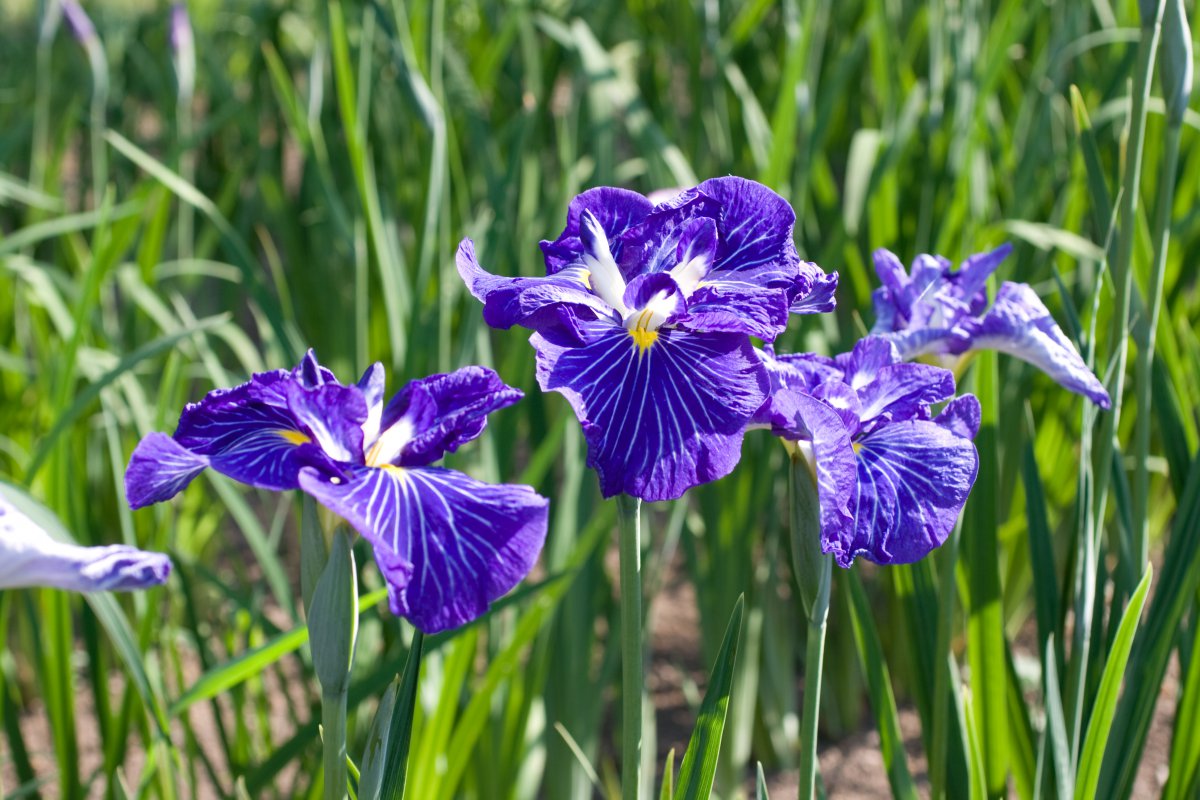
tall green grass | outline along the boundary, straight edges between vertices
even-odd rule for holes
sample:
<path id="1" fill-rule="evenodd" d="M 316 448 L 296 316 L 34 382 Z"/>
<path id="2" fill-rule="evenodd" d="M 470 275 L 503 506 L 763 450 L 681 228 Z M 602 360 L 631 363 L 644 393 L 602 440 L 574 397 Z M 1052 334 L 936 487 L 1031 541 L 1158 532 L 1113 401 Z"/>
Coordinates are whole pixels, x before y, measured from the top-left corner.
<path id="1" fill-rule="evenodd" d="M 551 531 L 538 575 L 479 624 L 424 640 L 405 785 L 408 797 L 575 797 L 618 792 L 619 613 L 610 561 L 616 520 L 583 465 L 584 445 L 563 399 L 538 392 L 525 334 L 490 332 L 454 272 L 454 245 L 469 234 L 489 268 L 514 276 L 542 269 L 536 242 L 561 231 L 567 200 L 586 186 L 615 183 L 647 192 L 726 173 L 758 178 L 785 194 L 797 209 L 800 252 L 842 276 L 837 314 L 794 324 L 779 349 L 842 352 L 870 325 L 871 249 L 941 253 L 955 260 L 1008 239 L 1017 246 L 998 277 L 1032 283 L 1108 385 L 1121 414 L 1099 413 L 1014 358 L 982 356 L 963 375 L 985 403 L 980 481 L 952 543 L 923 564 L 834 575 L 821 715 L 830 739 L 866 724 L 878 726 L 892 793 L 910 797 L 915 778 L 897 741 L 900 710 L 915 707 L 936 796 L 1131 795 L 1157 702 L 1174 714 L 1167 797 L 1194 797 L 1200 772 L 1197 588 L 1200 584 L 1200 334 L 1199 116 L 1179 88 L 1191 53 L 1180 2 L 1027 4 L 1018 0 L 661 2 L 196 2 L 196 96 L 181 105 L 160 3 L 94 4 L 100 62 L 57 27 L 54 2 L 6 4 L 0 21 L 0 476 L 26 489 L 84 543 L 120 541 L 172 553 L 177 571 L 167 587 L 132 597 L 82 599 L 44 590 L 0 594 L 0 768 L 17 796 L 189 797 L 210 787 L 222 796 L 307 797 L 321 792 L 318 696 L 304 626 L 299 503 L 206 477 L 174 503 L 131 514 L 123 503 L 122 467 L 141 434 L 172 429 L 182 404 L 258 370 L 288 365 L 309 345 L 345 377 L 380 359 L 399 381 L 468 363 L 490 364 L 528 396 L 451 462 L 485 479 L 528 481 L 553 500 Z M 754 792 L 755 761 L 770 775 L 797 764 L 805 615 L 789 589 L 785 453 L 764 435 L 748 437 L 737 473 L 645 514 L 647 585 L 678 577 L 695 587 L 699 662 L 724 689 L 690 711 L 708 742 L 718 706 L 725 721 L 716 765 L 660 733 L 657 743 L 724 798 Z M 377 705 L 408 662 L 413 630 L 380 609 L 381 581 L 363 545 L 355 548 L 362 597 L 357 656 L 346 697 L 350 759 L 365 770 Z M 1180 667 L 1178 695 L 1159 696 L 1170 663 Z M 725 636 L 736 604 L 741 638 Z"/>

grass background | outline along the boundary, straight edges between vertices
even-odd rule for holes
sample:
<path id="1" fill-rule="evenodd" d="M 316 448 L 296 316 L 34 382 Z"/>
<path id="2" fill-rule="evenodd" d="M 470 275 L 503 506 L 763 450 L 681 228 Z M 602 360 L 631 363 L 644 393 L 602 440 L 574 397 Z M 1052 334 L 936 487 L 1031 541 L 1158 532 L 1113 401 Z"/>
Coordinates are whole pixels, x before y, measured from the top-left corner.
<path id="1" fill-rule="evenodd" d="M 1009 240 L 1017 247 L 997 277 L 1030 282 L 1110 385 L 1127 345 L 1115 323 L 1128 236 L 1133 338 L 1144 344 L 1162 216 L 1170 222 L 1155 352 L 1130 345 L 1124 408 L 1114 431 L 1079 399 L 1012 357 L 981 357 L 963 375 L 990 413 L 981 478 L 953 546 L 917 566 L 837 574 L 822 721 L 830 738 L 877 724 L 893 793 L 911 797 L 911 778 L 893 731 L 895 703 L 917 706 L 935 790 L 954 796 L 1062 796 L 1103 763 L 1102 793 L 1127 797 L 1165 665 L 1177 658 L 1181 675 L 1168 795 L 1190 797 L 1200 773 L 1200 661 L 1197 657 L 1198 499 L 1200 164 L 1195 110 L 1168 125 L 1162 65 L 1186 61 L 1166 30 L 1153 72 L 1140 181 L 1130 184 L 1125 164 L 1143 36 L 1135 3 L 848 0 L 720 2 L 190 2 L 195 32 L 195 93 L 181 98 L 162 3 L 89 3 L 99 36 L 89 52 L 57 24 L 53 4 L 6 3 L 0 29 L 0 476 L 31 491 L 83 542 L 123 541 L 172 553 L 177 572 L 164 590 L 88 602 L 45 590 L 0 593 L 0 682 L 5 790 L 23 795 L 188 797 L 201 784 L 226 795 L 294 797 L 320 791 L 316 704 L 298 598 L 298 502 L 206 476 L 174 503 L 133 514 L 125 508 L 120 476 L 139 436 L 173 427 L 182 404 L 258 370 L 292 364 L 308 345 L 345 380 L 381 359 L 392 384 L 469 363 L 490 364 L 528 396 L 450 463 L 483 479 L 529 481 L 552 499 L 552 528 L 539 573 L 512 601 L 473 628 L 434 641 L 422 674 L 409 782 L 410 797 L 570 797 L 614 791 L 618 669 L 613 571 L 605 566 L 614 510 L 600 501 L 574 418 L 561 397 L 538 392 L 524 332 L 490 332 L 453 268 L 459 238 L 474 237 L 483 263 L 499 274 L 538 274 L 538 240 L 560 232 L 569 198 L 586 187 L 611 183 L 649 192 L 731 173 L 765 181 L 795 205 L 800 253 L 841 275 L 837 314 L 794 322 L 779 349 L 842 352 L 870 326 L 871 249 L 940 253 L 954 260 Z M 747 594 L 745 623 L 717 780 L 722 797 L 742 790 L 756 761 L 776 770 L 795 764 L 803 618 L 788 588 L 784 454 L 765 436 L 749 437 L 738 472 L 649 513 L 650 590 L 677 573 L 695 588 L 701 661 L 711 665 L 738 594 Z M 351 705 L 351 756 L 361 754 L 376 701 L 404 663 L 411 630 L 376 607 L 363 613 Z M 1165 553 L 1129 658 L 1138 678 L 1121 688 L 1121 616 L 1144 571 L 1137 532 L 1146 524 L 1150 553 Z M 25 738 L 21 715 L 46 719 L 54 767 L 32 768 L 45 742 Z M 366 548 L 358 551 L 365 593 L 381 586 Z M 1115 713 L 1108 753 L 1095 714 Z M 1149 448 L 1136 445 L 1137 418 L 1150 419 Z M 1181 131 L 1177 166 L 1168 159 L 1173 128 Z M 1150 407 L 1135 401 L 1140 384 L 1154 387 Z M 1115 432 L 1116 458 L 1108 464 L 1105 432 Z"/>

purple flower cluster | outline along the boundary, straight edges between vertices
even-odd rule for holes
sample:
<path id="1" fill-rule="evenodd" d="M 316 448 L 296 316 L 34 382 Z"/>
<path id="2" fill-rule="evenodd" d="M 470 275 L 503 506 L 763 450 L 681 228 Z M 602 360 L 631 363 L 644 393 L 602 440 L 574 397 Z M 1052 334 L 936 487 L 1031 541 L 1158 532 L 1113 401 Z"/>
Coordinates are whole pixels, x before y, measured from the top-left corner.
<path id="1" fill-rule="evenodd" d="M 972 441 L 980 426 L 980 406 L 973 394 L 955 398 L 954 374 L 940 367 L 902 362 L 897 348 L 884 338 L 868 337 L 857 343 L 852 352 L 831 358 L 808 354 L 776 356 L 768 349 L 759 353 L 772 378 L 771 400 L 760 410 L 755 423 L 790 441 L 803 443 L 818 489 L 822 552 L 833 554 L 839 566 L 848 567 L 858 555 L 881 564 L 917 562 L 945 541 L 967 499 L 978 469 L 978 455 Z M 949 400 L 939 415 L 933 416 L 931 405 Z"/>
<path id="2" fill-rule="evenodd" d="M 556 240 L 542 242 L 546 277 L 510 278 L 489 274 L 478 265 L 472 241 L 464 240 L 458 251 L 458 269 L 472 293 L 484 303 L 484 320 L 498 329 L 521 325 L 534 331 L 531 342 L 537 353 L 537 377 L 542 389 L 566 396 L 583 427 L 588 446 L 588 464 L 597 470 L 604 496 L 625 493 L 649 501 L 678 498 L 690 487 L 723 477 L 736 467 L 746 426 L 767 399 L 771 386 L 766 369 L 755 353 L 751 336 L 772 342 L 786 327 L 790 314 L 831 311 L 837 278 L 798 257 L 792 238 L 795 213 L 784 199 L 759 183 L 733 177 L 712 179 L 656 205 L 640 194 L 610 187 L 589 190 L 570 202 L 566 228 Z"/>
<path id="3" fill-rule="evenodd" d="M 355 385 L 343 385 L 309 352 L 296 368 L 259 374 L 235 388 L 216 390 L 184 410 L 174 436 L 152 432 L 135 449 L 126 474 L 127 495 L 133 509 L 171 498 L 207 467 L 244 483 L 270 490 L 301 489 L 344 518 L 373 545 L 376 560 L 387 581 L 391 608 L 428 634 L 475 620 L 529 572 L 546 535 L 548 501 L 526 486 L 486 484 L 432 463 L 482 434 L 489 413 L 519 401 L 522 392 L 504 384 L 492 370 L 472 366 L 410 382 L 385 405 L 383 366 L 374 363 Z"/>
<path id="4" fill-rule="evenodd" d="M 871 332 L 894 341 L 902 358 L 908 360 L 926 354 L 957 356 L 972 350 L 995 350 L 1011 354 L 1034 365 L 1069 390 L 1085 396 L 1105 410 L 1112 404 L 1106 391 L 1061 330 L 1035 292 L 1026 284 L 1003 282 L 989 308 L 986 281 L 1012 249 L 1007 244 L 991 251 L 970 256 L 956 271 L 945 257 L 918 254 L 908 273 L 895 255 L 885 249 L 874 252 L 874 263 L 882 285 L 873 294 L 876 322 Z"/>

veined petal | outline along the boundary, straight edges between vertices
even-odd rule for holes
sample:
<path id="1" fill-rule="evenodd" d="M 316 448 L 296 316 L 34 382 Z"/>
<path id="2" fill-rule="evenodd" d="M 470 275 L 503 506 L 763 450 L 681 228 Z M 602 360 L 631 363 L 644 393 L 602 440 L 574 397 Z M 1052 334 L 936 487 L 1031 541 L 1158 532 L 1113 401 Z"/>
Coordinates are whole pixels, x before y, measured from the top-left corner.
<path id="1" fill-rule="evenodd" d="M 598 470 L 603 495 L 610 496 L 623 492 L 651 501 L 679 498 L 690 487 L 728 475 L 738 461 L 745 426 L 764 402 L 770 384 L 766 372 L 746 336 L 730 334 L 696 334 L 680 329 L 661 328 L 650 342 L 640 342 L 623 328 L 609 325 L 597 331 L 590 346 L 563 348 L 535 334 L 531 341 L 538 352 L 538 379 L 543 391 L 556 390 L 566 396 L 583 426 L 589 449 L 588 464 Z"/>
<path id="2" fill-rule="evenodd" d="M 367 462 L 372 465 L 397 464 L 407 466 L 419 466 L 431 463 L 481 435 L 486 426 L 488 414 L 516 403 L 524 396 L 520 390 L 506 385 L 494 371 L 480 366 L 468 366 L 447 374 L 438 374 L 410 382 L 390 401 L 382 416 L 383 435 L 368 448 Z"/>
<path id="3" fill-rule="evenodd" d="M 484 317 L 489 326 L 506 329 L 518 324 L 544 333 L 554 332 L 569 339 L 578 340 L 578 318 L 589 319 L 613 315 L 615 310 L 590 290 L 588 271 L 578 264 L 558 270 L 555 274 L 541 278 L 526 277 L 508 278 L 487 273 L 478 263 L 472 241 L 465 238 L 458 247 L 456 262 L 460 275 L 473 295 L 484 303 Z"/>
<path id="4" fill-rule="evenodd" d="M 1111 401 L 1104 387 L 1087 366 L 1034 291 L 1026 284 L 1005 282 L 1000 288 L 993 306 L 982 319 L 967 319 L 960 325 L 960 329 L 969 340 L 971 349 L 992 349 L 1011 354 L 1038 367 L 1065 388 L 1085 396 L 1102 408 L 1110 408 Z"/>
<path id="5" fill-rule="evenodd" d="M 629 280 L 641 275 L 672 271 L 681 264 L 680 257 L 701 258 L 705 261 L 704 273 L 708 273 L 714 263 L 714 258 L 720 247 L 717 218 L 723 213 L 719 203 L 696 189 L 689 189 L 668 202 L 658 205 L 642 220 L 622 233 L 616 242 L 621 272 Z"/>
<path id="6" fill-rule="evenodd" d="M 836 291 L 840 274 L 836 272 L 826 273 L 812 262 L 801 262 L 801 273 L 812 272 L 811 281 L 806 292 L 803 288 L 803 283 L 798 282 L 795 289 L 789 291 L 789 304 L 790 312 L 796 314 L 811 314 L 832 312 L 836 307 Z"/>
<path id="7" fill-rule="evenodd" d="M 978 455 L 971 441 L 934 422 L 911 420 L 882 426 L 856 441 L 858 487 L 855 499 L 855 532 L 852 541 L 839 543 L 835 553 L 839 565 L 847 567 L 860 555 L 880 564 L 909 563 L 919 560 L 944 542 L 965 503 L 978 469 Z"/>
<path id="8" fill-rule="evenodd" d="M 127 499 L 131 509 L 137 509 L 169 499 L 181 491 L 209 465 L 209 459 L 185 448 L 165 433 L 153 432 L 142 439 L 134 450 L 124 477 Z"/>
<path id="9" fill-rule="evenodd" d="M 857 390 L 861 404 L 860 419 L 863 427 L 870 427 L 872 422 L 880 421 L 889 422 L 919 417 L 928 418 L 928 406 L 952 397 L 956 389 L 952 371 L 935 366 L 917 363 L 900 363 L 883 367 L 873 381 Z"/>
<path id="10" fill-rule="evenodd" d="M 739 177 L 723 177 L 706 180 L 696 190 L 720 203 L 722 214 L 718 227 L 719 245 L 716 260 L 711 273 L 737 272 L 758 268 L 769 268 L 771 274 L 768 279 L 776 281 L 782 286 L 792 284 L 799 272 L 799 260 L 792 237 L 795 214 L 786 200 L 764 185 Z"/>
<path id="11" fill-rule="evenodd" d="M 0 589 L 35 586 L 46 586 L 75 591 L 115 591 L 147 588 L 165 582 L 170 572 L 171 564 L 167 556 L 138 550 L 124 545 L 86 547 L 60 542 L 5 500 L 0 497 Z"/>
<path id="12" fill-rule="evenodd" d="M 284 490 L 297 488 L 297 475 L 301 466 L 324 464 L 337 470 L 290 409 L 259 402 L 228 402 L 226 394 L 219 403 L 210 403 L 210 396 L 186 408 L 174 438 L 181 446 L 209 459 L 209 465 L 226 476 L 250 485 L 269 490 Z"/>
<path id="13" fill-rule="evenodd" d="M 737 275 L 714 281 L 705 280 L 689 299 L 686 314 L 677 321 L 679 325 L 698 332 L 717 332 L 747 334 L 771 342 L 786 328 L 789 311 L 787 296 L 784 291 L 737 280 Z"/>
<path id="14" fill-rule="evenodd" d="M 355 467 L 347 481 L 336 483 L 314 470 L 303 470 L 300 480 L 303 489 L 351 523 L 375 548 L 376 558 L 388 582 L 392 611 L 407 618 L 424 633 L 434 633 L 468 623 L 483 614 L 491 603 L 512 589 L 530 571 L 545 540 L 549 502 L 526 486 L 484 484 L 456 471 L 438 468 Z"/>
<path id="15" fill-rule="evenodd" d="M 358 386 L 342 386 L 335 381 L 307 387 L 298 382 L 289 384 L 287 388 L 289 407 L 307 437 L 312 441 L 330 458 L 338 462 L 361 463 L 363 455 L 364 433 L 363 425 L 368 420 L 368 409 L 366 400 Z"/>
<path id="16" fill-rule="evenodd" d="M 553 275 L 566 268 L 579 263 L 584 249 L 581 240 L 581 230 L 583 211 L 590 211 L 596 218 L 607 239 L 611 242 L 627 229 L 643 220 L 654 207 L 647 198 L 635 192 L 613 187 L 598 187 L 577 195 L 569 204 L 566 227 L 555 241 L 542 241 L 540 245 L 544 255 L 548 275 Z"/>

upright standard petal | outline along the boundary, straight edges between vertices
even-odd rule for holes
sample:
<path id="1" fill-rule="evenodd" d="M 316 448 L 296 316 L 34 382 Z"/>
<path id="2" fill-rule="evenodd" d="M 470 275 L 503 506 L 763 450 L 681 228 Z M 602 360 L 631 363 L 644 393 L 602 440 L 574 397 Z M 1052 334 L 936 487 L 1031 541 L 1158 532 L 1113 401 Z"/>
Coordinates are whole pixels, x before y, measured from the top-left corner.
<path id="1" fill-rule="evenodd" d="M 1013 355 L 1039 368 L 1066 389 L 1085 396 L 1102 408 L 1110 408 L 1111 402 L 1107 391 L 1084 362 L 1037 295 L 1028 285 L 1006 282 L 1000 288 L 993 306 L 982 318 L 964 321 L 962 327 L 970 339 L 972 349 L 993 349 Z"/>
<path id="2" fill-rule="evenodd" d="M 520 390 L 505 384 L 493 370 L 478 366 L 468 366 L 447 374 L 438 374 L 410 382 L 389 402 L 382 419 L 383 432 L 378 441 L 368 447 L 368 463 L 375 466 L 386 464 L 420 466 L 432 463 L 482 434 L 486 426 L 488 414 L 516 403 L 524 396 Z"/>
<path id="3" fill-rule="evenodd" d="M 349 521 L 372 545 L 388 584 L 392 610 L 429 634 L 466 624 L 486 612 L 489 604 L 511 590 L 530 571 L 545 540 L 549 502 L 526 486 L 484 484 L 456 471 L 439 468 L 359 467 L 344 482 L 307 468 L 299 479 L 304 490 Z"/>
<path id="4" fill-rule="evenodd" d="M 538 353 L 537 376 L 543 391 L 559 391 L 568 399 L 582 424 L 589 447 L 588 464 L 597 470 L 605 497 L 624 492 L 648 501 L 675 499 L 692 487 L 727 475 L 737 463 L 745 427 L 763 403 L 770 385 L 765 369 L 745 336 L 730 334 L 696 334 L 680 329 L 661 329 L 648 341 L 636 338 L 623 328 L 596 323 L 591 345 L 565 349 L 535 335 L 531 340 Z"/>
<path id="5" fill-rule="evenodd" d="M 649 199 L 638 193 L 614 187 L 596 187 L 578 195 L 569 203 L 566 226 L 555 241 L 541 241 L 540 246 L 544 255 L 548 275 L 552 275 L 579 262 L 584 250 L 581 238 L 581 230 L 584 210 L 595 216 L 608 240 L 616 239 L 624 231 L 643 220 L 654 207 Z"/>
<path id="6" fill-rule="evenodd" d="M 85 547 L 58 541 L 5 499 L 0 497 L 0 588 L 44 586 L 74 591 L 113 591 L 143 589 L 166 582 L 171 566 L 166 555 L 141 551 L 124 545 Z"/>
<path id="7" fill-rule="evenodd" d="M 882 426 L 856 440 L 858 486 L 855 498 L 855 533 L 852 541 L 840 543 L 836 555 L 839 565 L 847 567 L 860 555 L 880 564 L 909 563 L 919 560 L 943 543 L 956 521 L 974 482 L 978 467 L 978 455 L 971 441 L 934 422 L 919 420 L 910 420 Z"/>

